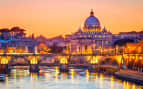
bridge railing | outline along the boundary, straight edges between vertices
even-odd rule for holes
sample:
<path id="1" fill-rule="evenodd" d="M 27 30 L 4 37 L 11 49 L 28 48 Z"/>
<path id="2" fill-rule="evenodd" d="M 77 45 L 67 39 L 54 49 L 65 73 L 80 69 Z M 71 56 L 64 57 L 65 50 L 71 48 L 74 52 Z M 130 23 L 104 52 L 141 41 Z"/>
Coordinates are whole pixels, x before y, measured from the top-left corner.
<path id="1" fill-rule="evenodd" d="M 61 55 L 61 53 L 57 54 L 51 53 L 44 54 L 36 53 L 0 53 L 0 56 L 113 56 L 116 54 L 96 54 L 98 53 L 94 54 L 96 53 L 88 54 L 71 54 L 73 53 L 66 54 L 62 53 Z"/>

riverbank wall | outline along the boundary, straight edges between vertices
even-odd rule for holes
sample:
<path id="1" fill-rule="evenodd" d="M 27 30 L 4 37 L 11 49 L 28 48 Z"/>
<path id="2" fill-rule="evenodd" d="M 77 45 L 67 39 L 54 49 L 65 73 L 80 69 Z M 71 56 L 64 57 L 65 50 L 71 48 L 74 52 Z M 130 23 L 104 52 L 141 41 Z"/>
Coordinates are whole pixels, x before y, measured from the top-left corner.
<path id="1" fill-rule="evenodd" d="M 125 80 L 136 83 L 137 84 L 143 85 L 143 73 L 141 72 L 134 71 L 128 70 L 121 70 L 119 71 L 115 73 L 114 72 L 114 76 L 122 80 Z"/>

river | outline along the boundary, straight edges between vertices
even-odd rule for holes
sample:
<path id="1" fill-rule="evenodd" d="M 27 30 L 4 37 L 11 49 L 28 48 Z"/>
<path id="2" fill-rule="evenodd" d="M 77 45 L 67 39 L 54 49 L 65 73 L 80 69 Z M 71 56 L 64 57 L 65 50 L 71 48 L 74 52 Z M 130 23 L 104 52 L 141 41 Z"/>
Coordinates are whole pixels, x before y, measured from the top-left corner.
<path id="1" fill-rule="evenodd" d="M 39 74 L 35 73 L 29 73 L 28 69 L 12 69 L 12 70 L 9 76 L 7 75 L 6 74 L 6 79 L 3 83 L 1 80 L 0 85 L 0 89 L 143 89 L 143 86 L 132 83 L 127 81 L 123 81 L 112 76 L 96 73 L 88 73 L 90 72 L 86 69 L 77 69 L 71 68 L 69 73 L 61 73 L 58 71 L 58 67 L 48 67 L 46 68 L 42 68 L 42 69 Z"/>

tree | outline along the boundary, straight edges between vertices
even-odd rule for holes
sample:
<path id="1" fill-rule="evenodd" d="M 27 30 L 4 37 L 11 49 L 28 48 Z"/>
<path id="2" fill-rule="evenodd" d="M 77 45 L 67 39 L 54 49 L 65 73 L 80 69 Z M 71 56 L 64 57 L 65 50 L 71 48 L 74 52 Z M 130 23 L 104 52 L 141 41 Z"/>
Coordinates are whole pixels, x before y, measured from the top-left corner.
<path id="1" fill-rule="evenodd" d="M 120 39 L 116 41 L 115 41 L 113 45 L 116 46 L 116 45 L 120 46 L 124 46 L 128 43 L 132 43 L 136 42 L 132 39 Z"/>
<path id="2" fill-rule="evenodd" d="M 64 48 L 62 47 L 60 47 L 55 44 L 52 44 L 54 45 L 48 48 L 52 49 L 50 51 L 50 53 L 62 53 Z"/>
<path id="3" fill-rule="evenodd" d="M 0 29 L 0 34 L 1 32 L 0 37 L 3 41 L 4 40 L 8 40 L 10 35 L 9 32 L 11 31 L 7 28 L 3 28 L 5 29 Z"/>
<path id="4" fill-rule="evenodd" d="M 26 30 L 19 28 L 21 27 L 14 27 L 12 28 L 11 29 L 12 34 L 13 32 L 14 37 L 19 38 L 20 37 L 24 37 L 25 35 L 24 31 Z"/>

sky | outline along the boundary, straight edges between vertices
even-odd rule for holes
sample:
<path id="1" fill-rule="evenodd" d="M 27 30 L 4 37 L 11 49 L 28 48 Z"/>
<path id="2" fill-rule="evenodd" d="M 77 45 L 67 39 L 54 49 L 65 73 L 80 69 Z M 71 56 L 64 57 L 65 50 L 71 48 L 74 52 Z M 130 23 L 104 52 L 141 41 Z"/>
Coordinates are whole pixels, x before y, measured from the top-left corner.
<path id="1" fill-rule="evenodd" d="M 42 35 L 49 38 L 56 36 L 61 35 L 71 34 L 77 31 L 78 29 L 83 27 L 84 22 L 89 15 L 89 14 L 92 8 L 93 9 L 96 17 L 99 19 L 102 27 L 103 28 L 104 26 L 113 33 L 116 34 L 119 32 L 135 31 L 139 31 L 143 30 L 143 0 L 0 0 L 0 28 L 10 28 L 16 26 L 18 26 L 26 30 L 26 33 L 29 35 L 33 33 L 37 36 Z"/>

